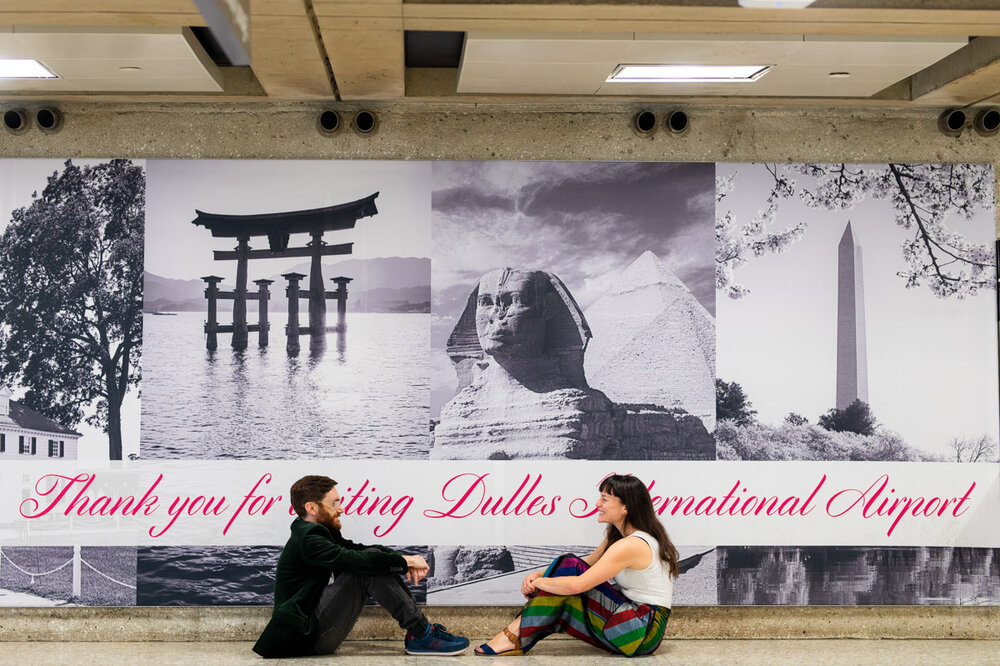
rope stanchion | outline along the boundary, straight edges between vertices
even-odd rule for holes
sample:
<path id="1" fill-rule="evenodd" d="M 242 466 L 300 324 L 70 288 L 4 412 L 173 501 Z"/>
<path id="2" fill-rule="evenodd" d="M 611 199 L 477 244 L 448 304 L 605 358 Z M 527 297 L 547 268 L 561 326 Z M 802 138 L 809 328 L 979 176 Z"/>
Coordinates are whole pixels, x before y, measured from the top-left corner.
<path id="1" fill-rule="evenodd" d="M 95 567 L 85 560 L 81 559 L 81 563 L 99 575 L 117 584 L 130 589 L 136 589 L 136 586 L 115 579 L 102 572 L 95 568 Z"/>
<path id="2" fill-rule="evenodd" d="M 9 557 L 6 553 L 0 551 L 0 557 L 5 559 L 16 569 L 24 574 L 32 577 L 32 582 L 35 577 L 40 577 L 54 573 L 64 568 L 73 562 L 73 559 L 71 558 L 61 565 L 49 571 L 38 573 L 26 570 L 19 566 L 13 561 Z"/>
<path id="3" fill-rule="evenodd" d="M 0 549 L 0 561 L 5 560 L 18 571 L 31 578 L 31 584 L 33 585 L 36 578 L 46 576 L 58 572 L 74 562 L 75 558 L 71 558 L 64 563 L 57 567 L 48 571 L 40 572 L 36 572 L 30 571 L 20 566 L 10 558 L 7 553 Z M 118 580 L 102 572 L 85 560 L 80 557 L 80 563 L 98 575 L 116 584 L 133 590 L 137 589 L 136 586 Z"/>

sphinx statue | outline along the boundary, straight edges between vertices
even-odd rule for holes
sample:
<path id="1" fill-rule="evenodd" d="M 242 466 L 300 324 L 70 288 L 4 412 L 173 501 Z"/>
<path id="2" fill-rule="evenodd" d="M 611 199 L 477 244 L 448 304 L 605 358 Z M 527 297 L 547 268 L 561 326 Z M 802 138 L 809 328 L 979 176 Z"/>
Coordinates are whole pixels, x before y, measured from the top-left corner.
<path id="1" fill-rule="evenodd" d="M 461 391 L 443 407 L 434 434 L 431 459 L 577 458 L 582 459 L 714 459 L 714 441 L 699 419 L 681 409 L 647 405 L 618 405 L 587 383 L 584 370 L 584 354 L 592 333 L 580 308 L 560 278 L 546 271 L 506 267 L 485 273 L 470 294 L 464 310 L 448 341 L 447 351 L 457 369 Z"/>

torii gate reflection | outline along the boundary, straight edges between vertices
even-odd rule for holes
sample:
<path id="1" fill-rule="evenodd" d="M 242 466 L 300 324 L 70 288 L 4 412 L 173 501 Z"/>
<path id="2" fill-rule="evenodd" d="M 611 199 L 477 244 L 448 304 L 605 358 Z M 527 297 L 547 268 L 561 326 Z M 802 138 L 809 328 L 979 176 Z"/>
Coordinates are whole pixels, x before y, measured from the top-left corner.
<path id="1" fill-rule="evenodd" d="M 233 237 L 239 241 L 234 251 L 214 251 L 214 260 L 237 260 L 236 291 L 220 291 L 217 286 L 222 278 L 214 275 L 201 278 L 208 284 L 205 293 L 208 303 L 208 321 L 205 326 L 207 349 L 217 349 L 217 333 L 232 332 L 231 346 L 235 349 L 247 349 L 249 332 L 258 331 L 260 347 L 268 344 L 267 302 L 270 296 L 268 289 L 271 280 L 255 280 L 259 290 L 254 294 L 247 293 L 249 259 L 311 257 L 309 291 L 300 290 L 299 282 L 305 275 L 290 272 L 282 276 L 289 282 L 286 289 L 289 316 L 286 331 L 286 349 L 293 354 L 299 352 L 299 335 L 310 334 L 310 348 L 324 349 L 327 331 L 345 331 L 348 276 L 333 278 L 338 288 L 334 291 L 326 291 L 323 282 L 321 257 L 352 254 L 353 243 L 327 245 L 322 239 L 324 232 L 353 229 L 358 219 L 377 215 L 376 192 L 368 197 L 329 207 L 288 212 L 242 215 L 206 213 L 196 209 L 197 217 L 191 222 L 209 229 L 214 237 Z M 232 326 L 219 325 L 217 319 L 217 299 L 234 299 Z M 326 298 L 338 301 L 338 325 L 329 329 L 326 325 Z M 298 321 L 298 301 L 301 297 L 309 301 L 309 327 L 300 327 Z M 247 324 L 247 300 L 259 300 L 259 324 Z M 312 239 L 305 247 L 288 248 L 290 236 L 295 233 L 309 233 Z M 270 249 L 256 251 L 248 245 L 252 236 L 267 236 Z"/>

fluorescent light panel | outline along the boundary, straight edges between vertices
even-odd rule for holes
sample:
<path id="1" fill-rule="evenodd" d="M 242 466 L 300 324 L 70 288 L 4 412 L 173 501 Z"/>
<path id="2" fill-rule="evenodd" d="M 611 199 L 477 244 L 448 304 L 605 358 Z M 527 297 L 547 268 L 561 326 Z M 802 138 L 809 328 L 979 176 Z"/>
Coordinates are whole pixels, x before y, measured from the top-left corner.
<path id="1" fill-rule="evenodd" d="M 691 83 L 706 82 L 752 82 L 758 80 L 770 69 L 771 65 L 645 65 L 623 64 L 618 66 L 606 82 L 643 82 L 654 83 L 677 82 Z"/>
<path id="2" fill-rule="evenodd" d="M 39 62 L 33 59 L 0 59 L 0 78 L 21 79 L 34 79 L 57 78 L 59 77 Z"/>

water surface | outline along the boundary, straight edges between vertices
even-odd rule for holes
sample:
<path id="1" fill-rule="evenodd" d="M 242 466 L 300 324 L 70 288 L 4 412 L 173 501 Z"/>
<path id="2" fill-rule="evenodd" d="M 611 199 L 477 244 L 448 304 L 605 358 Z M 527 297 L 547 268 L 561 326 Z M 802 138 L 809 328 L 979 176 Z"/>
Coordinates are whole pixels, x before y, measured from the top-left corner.
<path id="1" fill-rule="evenodd" d="M 229 334 L 220 334 L 218 350 L 205 350 L 204 314 L 187 312 L 169 316 L 144 314 L 144 330 L 141 452 L 142 458 L 253 459 L 294 459 L 328 457 L 373 458 L 427 458 L 429 449 L 429 314 L 349 314 L 347 335 L 328 333 L 325 352 L 310 351 L 308 336 L 302 336 L 299 356 L 289 356 L 285 349 L 284 324 L 272 321 L 270 346 L 259 348 L 255 332 L 246 351 L 231 350 Z"/>

